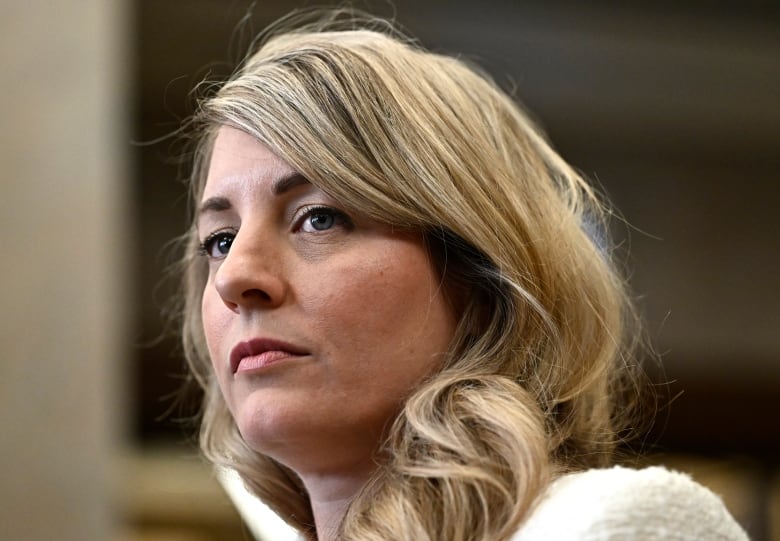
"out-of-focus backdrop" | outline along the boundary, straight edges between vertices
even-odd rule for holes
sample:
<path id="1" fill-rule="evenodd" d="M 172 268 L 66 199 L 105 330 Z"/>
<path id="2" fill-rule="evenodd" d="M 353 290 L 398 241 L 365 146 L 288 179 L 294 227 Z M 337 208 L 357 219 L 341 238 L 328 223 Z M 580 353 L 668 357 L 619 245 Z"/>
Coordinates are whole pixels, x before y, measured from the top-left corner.
<path id="1" fill-rule="evenodd" d="M 185 371 L 175 338 L 166 330 L 162 314 L 178 282 L 162 277 L 179 252 L 169 242 L 186 228 L 185 166 L 176 161 L 183 148 L 170 136 L 193 109 L 192 87 L 205 78 L 218 79 L 229 73 L 259 29 L 302 3 L 235 0 L 31 0 L 24 2 L 0 1 L 0 132 L 1 218 L 6 237 L 2 266 L 3 309 L 0 375 L 0 448 L 4 462 L 0 506 L 0 540 L 197 540 L 248 539 L 249 534 L 194 449 L 191 422 L 196 397 L 177 402 Z M 754 540 L 780 540 L 780 243 L 780 9 L 768 2 L 647 2 L 483 1 L 415 2 L 360 4 L 397 20 L 431 49 L 460 55 L 481 65 L 525 104 L 564 157 L 602 187 L 630 225 L 616 222 L 615 234 L 628 249 L 631 280 L 647 318 L 649 331 L 664 361 L 669 398 L 646 445 L 651 461 L 684 469 L 720 493 Z"/>

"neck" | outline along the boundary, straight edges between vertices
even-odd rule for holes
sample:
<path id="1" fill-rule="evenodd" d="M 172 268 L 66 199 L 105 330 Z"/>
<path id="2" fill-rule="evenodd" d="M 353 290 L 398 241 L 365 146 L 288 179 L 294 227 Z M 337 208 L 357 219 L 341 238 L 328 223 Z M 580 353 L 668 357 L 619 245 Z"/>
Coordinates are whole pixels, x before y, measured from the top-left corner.
<path id="1" fill-rule="evenodd" d="M 352 501 L 368 480 L 374 468 L 373 463 L 370 468 L 365 468 L 351 471 L 347 474 L 316 474 L 302 475 L 301 478 L 309 495 L 316 527 L 317 541 L 335 541 L 344 516 Z"/>

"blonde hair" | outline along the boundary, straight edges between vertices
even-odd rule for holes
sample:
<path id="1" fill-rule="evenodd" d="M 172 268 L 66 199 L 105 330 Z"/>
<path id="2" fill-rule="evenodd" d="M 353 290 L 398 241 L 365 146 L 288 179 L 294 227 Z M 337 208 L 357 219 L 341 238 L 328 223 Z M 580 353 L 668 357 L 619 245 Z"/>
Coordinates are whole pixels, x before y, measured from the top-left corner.
<path id="1" fill-rule="evenodd" d="M 215 94 L 202 102 L 196 117 L 202 131 L 191 184 L 194 200 L 199 200 L 216 130 L 227 124 L 249 133 L 346 207 L 384 223 L 423 232 L 458 310 L 459 323 L 445 367 L 414 391 L 389 429 L 377 471 L 351 505 L 341 525 L 340 539 L 361 540 L 398 539 L 507 540 L 517 529 L 551 479 L 562 472 L 609 464 L 615 444 L 624 433 L 628 399 L 636 396 L 638 373 L 633 358 L 635 318 L 624 283 L 596 232 L 604 235 L 606 213 L 592 189 L 556 154 L 513 100 L 484 76 L 457 59 L 428 52 L 390 32 L 366 27 L 342 30 L 327 25 L 287 31 L 269 38 Z M 201 433 L 201 448 L 211 461 L 237 470 L 250 490 L 306 535 L 314 538 L 312 513 L 306 491 L 293 471 L 252 450 L 241 437 L 216 384 L 205 344 L 199 305 L 207 272 L 196 254 L 198 241 L 193 227 L 189 235 L 183 333 L 185 352 L 194 376 L 205 391 Z"/>

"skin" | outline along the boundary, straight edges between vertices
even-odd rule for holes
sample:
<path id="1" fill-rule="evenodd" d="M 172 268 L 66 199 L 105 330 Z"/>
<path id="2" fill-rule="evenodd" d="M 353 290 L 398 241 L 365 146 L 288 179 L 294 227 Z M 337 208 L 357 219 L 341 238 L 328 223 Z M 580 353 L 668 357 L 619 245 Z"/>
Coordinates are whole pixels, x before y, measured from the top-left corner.
<path id="1" fill-rule="evenodd" d="M 293 469 L 300 476 L 311 498 L 319 540 L 331 540 L 348 504 L 376 467 L 378 443 L 407 395 L 439 366 L 455 332 L 456 320 L 421 236 L 395 232 L 386 226 L 349 212 L 318 188 L 295 175 L 296 171 L 254 138 L 229 126 L 221 128 L 215 143 L 198 222 L 198 234 L 205 244 L 210 270 L 203 297 L 202 314 L 209 353 L 223 395 L 242 435 L 250 446 Z M 295 347 L 296 353 L 275 352 L 280 360 L 256 369 L 234 371 L 230 363 L 231 350 L 240 342 L 258 338 L 280 340 Z"/>

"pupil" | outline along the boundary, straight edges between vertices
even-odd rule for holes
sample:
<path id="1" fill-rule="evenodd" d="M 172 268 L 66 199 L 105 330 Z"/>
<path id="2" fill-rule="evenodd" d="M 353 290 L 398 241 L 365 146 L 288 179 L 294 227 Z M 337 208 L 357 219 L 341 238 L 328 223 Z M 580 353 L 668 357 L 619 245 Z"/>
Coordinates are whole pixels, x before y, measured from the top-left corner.
<path id="1" fill-rule="evenodd" d="M 219 239 L 217 243 L 217 247 L 219 252 L 225 255 L 229 250 L 233 240 L 228 237 L 224 237 Z"/>
<path id="2" fill-rule="evenodd" d="M 312 217 L 311 223 L 314 229 L 319 230 L 324 230 L 330 228 L 333 224 L 333 216 L 326 214 L 317 214 Z"/>

